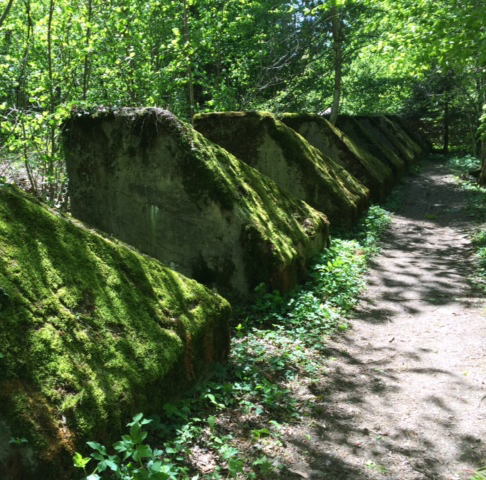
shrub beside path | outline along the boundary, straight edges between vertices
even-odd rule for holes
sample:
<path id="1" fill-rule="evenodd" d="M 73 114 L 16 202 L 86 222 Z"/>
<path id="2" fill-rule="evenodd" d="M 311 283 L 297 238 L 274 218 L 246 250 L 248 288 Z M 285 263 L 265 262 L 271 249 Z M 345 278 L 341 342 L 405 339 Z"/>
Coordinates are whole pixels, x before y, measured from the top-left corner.
<path id="1" fill-rule="evenodd" d="M 293 478 L 333 479 L 456 480 L 469 479 L 477 468 L 486 464 L 486 334 L 485 297 L 473 289 L 468 281 L 474 272 L 470 235 L 475 225 L 467 207 L 469 194 L 458 187 L 445 165 L 429 160 L 420 175 L 407 179 L 402 207 L 384 238 L 382 252 L 371 263 L 367 289 L 363 294 L 350 330 L 331 341 L 328 374 L 311 386 L 312 415 L 307 428 L 296 428 L 290 438 L 294 446 Z"/>

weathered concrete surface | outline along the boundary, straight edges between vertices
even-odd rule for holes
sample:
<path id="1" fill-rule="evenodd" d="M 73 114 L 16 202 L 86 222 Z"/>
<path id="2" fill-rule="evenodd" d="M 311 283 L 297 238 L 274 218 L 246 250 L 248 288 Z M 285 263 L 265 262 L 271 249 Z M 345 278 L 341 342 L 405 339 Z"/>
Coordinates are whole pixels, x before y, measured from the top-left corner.
<path id="1" fill-rule="evenodd" d="M 110 445 L 124 433 L 126 421 L 136 412 L 162 412 L 162 405 L 179 395 L 207 373 L 214 363 L 225 361 L 229 351 L 229 304 L 211 290 L 164 267 L 156 260 L 142 255 L 126 245 L 98 235 L 80 223 L 47 208 L 28 195 L 12 187 L 0 184 L 0 377 L 0 479 L 5 480 L 69 480 L 80 477 L 72 471 L 72 455 L 76 450 L 86 452 L 85 441 L 94 440 Z M 20 445 L 8 444 L 11 437 L 27 439 Z"/>
<path id="2" fill-rule="evenodd" d="M 263 283 L 281 290 L 288 290 L 303 276 L 308 260 L 328 243 L 328 222 L 324 215 L 279 189 L 275 183 L 208 140 L 189 126 L 179 121 L 171 113 L 158 109 L 122 109 L 114 112 L 74 113 L 65 125 L 63 134 L 73 215 L 127 242 L 175 269 L 207 285 L 216 286 L 224 293 L 251 294 L 258 284 Z"/>
<path id="3" fill-rule="evenodd" d="M 393 122 L 396 126 L 400 126 L 401 128 L 408 137 L 419 146 L 421 158 L 425 156 L 432 151 L 433 146 L 429 139 L 424 135 L 421 131 L 420 125 L 413 125 L 407 120 L 398 115 L 386 115 L 386 117 Z"/>
<path id="4" fill-rule="evenodd" d="M 394 183 L 393 175 L 390 168 L 367 151 L 360 148 L 355 142 L 327 120 L 318 114 L 282 114 L 277 117 L 285 124 L 296 131 L 312 145 L 343 167 L 370 190 L 371 199 L 381 200 L 389 193 Z"/>
<path id="5" fill-rule="evenodd" d="M 376 116 L 367 117 L 372 121 L 382 130 L 390 141 L 394 144 L 401 156 L 405 161 L 408 167 L 412 165 L 424 156 L 423 148 L 410 137 L 398 122 L 392 120 L 390 117 L 382 115 Z"/>
<path id="6" fill-rule="evenodd" d="M 407 161 L 402 155 L 394 140 L 390 140 L 389 136 L 379 128 L 371 117 L 362 116 L 339 115 L 335 125 L 356 143 L 361 150 L 366 150 L 381 161 L 391 169 L 394 175 L 396 180 L 402 177 L 408 166 Z"/>
<path id="7" fill-rule="evenodd" d="M 312 146 L 293 130 L 285 125 L 270 114 L 261 112 L 226 112 L 196 115 L 194 119 L 195 128 L 212 141 L 220 145 L 248 164 L 274 180 L 279 186 L 325 214 L 329 219 L 332 226 L 345 227 L 351 225 L 368 203 L 369 190 L 341 166 Z"/>

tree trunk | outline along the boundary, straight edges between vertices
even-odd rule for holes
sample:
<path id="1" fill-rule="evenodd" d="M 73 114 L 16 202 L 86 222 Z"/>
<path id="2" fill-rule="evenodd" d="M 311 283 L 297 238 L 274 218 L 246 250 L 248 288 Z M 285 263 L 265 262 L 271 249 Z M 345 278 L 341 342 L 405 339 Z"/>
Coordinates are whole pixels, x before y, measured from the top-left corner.
<path id="1" fill-rule="evenodd" d="M 334 6 L 331 10 L 332 36 L 333 36 L 334 62 L 334 87 L 333 102 L 330 117 L 330 123 L 335 125 L 339 111 L 341 94 L 342 72 L 342 36 L 344 11 Z"/>
<path id="2" fill-rule="evenodd" d="M 86 32 L 85 45 L 87 50 L 85 56 L 84 62 L 83 83 L 83 100 L 85 101 L 87 97 L 88 90 L 91 70 L 91 53 L 89 52 L 91 33 L 91 22 L 92 18 L 93 2 L 92 0 L 88 0 L 88 27 Z"/>
<path id="3" fill-rule="evenodd" d="M 189 104 L 189 110 L 190 122 L 193 123 L 193 118 L 195 111 L 194 106 L 195 102 L 194 97 L 194 88 L 192 71 L 191 56 L 188 52 L 187 61 L 188 88 Z M 188 13 L 187 0 L 183 0 L 183 28 L 185 45 L 186 49 L 190 49 L 190 39 L 188 21 Z"/>
<path id="4" fill-rule="evenodd" d="M 449 134 L 450 126 L 449 103 L 449 99 L 447 93 L 447 89 L 444 93 L 444 125 L 443 123 L 444 129 L 443 148 L 444 154 L 448 155 L 449 151 Z"/>
<path id="5" fill-rule="evenodd" d="M 13 0 L 9 0 L 9 2 L 6 7 L 0 19 L 0 28 L 2 27 L 4 22 L 5 22 L 6 18 L 8 15 L 13 3 Z"/>
<path id="6" fill-rule="evenodd" d="M 50 0 L 49 5 L 49 11 L 47 37 L 48 49 L 47 53 L 48 67 L 49 97 L 49 113 L 53 116 L 56 106 L 56 101 L 54 84 L 53 67 L 52 31 L 53 17 L 55 7 L 54 0 Z M 48 146 L 47 157 L 47 179 L 49 200 L 53 202 L 55 193 L 55 169 L 54 162 L 56 147 L 56 127 L 50 124 L 49 129 L 50 151 Z"/>
<path id="7" fill-rule="evenodd" d="M 478 183 L 482 186 L 486 186 L 486 141 L 482 140 L 481 143 L 481 171 L 480 175 L 478 179 Z"/>

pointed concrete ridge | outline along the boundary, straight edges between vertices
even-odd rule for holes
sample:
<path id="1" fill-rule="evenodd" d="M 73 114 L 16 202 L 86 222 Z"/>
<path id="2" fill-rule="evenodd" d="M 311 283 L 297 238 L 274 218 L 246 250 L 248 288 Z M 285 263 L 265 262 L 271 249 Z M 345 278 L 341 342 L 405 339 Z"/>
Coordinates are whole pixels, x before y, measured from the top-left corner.
<path id="1" fill-rule="evenodd" d="M 389 166 L 374 156 L 367 150 L 363 149 L 355 142 L 322 116 L 315 114 L 297 114 L 290 113 L 278 115 L 278 118 L 285 124 L 297 132 L 322 153 L 336 162 L 343 167 L 370 190 L 372 200 L 382 200 L 390 191 L 394 183 L 393 173 Z"/>
<path id="2" fill-rule="evenodd" d="M 213 143 L 166 111 L 152 108 L 140 109 L 125 108 L 111 111 L 73 112 L 63 127 L 63 140 L 69 178 L 72 212 L 74 216 L 121 239 L 182 273 L 206 284 L 217 286 L 222 293 L 236 293 L 245 296 L 251 294 L 260 283 L 285 291 L 290 289 L 304 274 L 308 261 L 328 243 L 328 222 L 324 215 L 283 191 L 272 181 Z"/>
<path id="3" fill-rule="evenodd" d="M 392 122 L 395 128 L 401 129 L 404 135 L 408 138 L 407 142 L 411 141 L 416 145 L 412 147 L 418 154 L 419 158 L 423 158 L 432 151 L 432 143 L 427 139 L 425 135 L 421 133 L 420 125 L 413 127 L 407 120 L 398 115 L 385 115 L 385 117 Z"/>
<path id="4" fill-rule="evenodd" d="M 195 128 L 212 141 L 220 145 L 248 164 L 272 179 L 281 187 L 323 213 L 329 218 L 331 226 L 348 227 L 358 218 L 359 214 L 368 204 L 369 190 L 341 166 L 312 146 L 301 136 L 268 113 L 262 112 L 225 112 L 195 115 L 194 120 Z"/>
<path id="5" fill-rule="evenodd" d="M 407 167 L 412 165 L 422 157 L 423 152 L 421 146 L 417 143 L 406 133 L 398 122 L 392 121 L 388 116 L 381 115 L 367 117 L 372 121 L 384 132 L 388 139 L 392 142 L 403 159 L 405 160 Z"/>
<path id="6" fill-rule="evenodd" d="M 394 175 L 396 180 L 400 179 L 408 168 L 407 159 L 403 158 L 402 153 L 394 140 L 390 140 L 389 135 L 380 128 L 371 117 L 362 116 L 340 115 L 337 120 L 336 126 L 348 136 L 361 149 L 366 150 L 381 161 L 391 169 Z"/>
<path id="7" fill-rule="evenodd" d="M 86 452 L 86 442 L 93 439 L 109 446 L 126 432 L 126 421 L 135 413 L 161 411 L 164 403 L 175 399 L 204 377 L 215 363 L 226 361 L 229 351 L 229 319 L 232 312 L 227 301 L 202 285 L 162 266 L 159 262 L 120 242 L 95 233 L 79 222 L 46 207 L 29 195 L 9 185 L 0 185 L 0 368 L 0 479 L 5 480 L 69 480 L 81 477 L 74 471 L 72 457 L 75 451 Z M 13 446 L 9 441 L 12 437 L 26 439 L 27 443 Z"/>
<path id="8" fill-rule="evenodd" d="M 337 126 L 358 144 L 367 149 L 378 158 L 388 164 L 400 176 L 403 172 L 417 161 L 423 158 L 431 149 L 429 143 L 417 132 L 413 132 L 406 121 L 395 115 L 360 115 L 354 116 L 342 115 L 337 118 Z"/>

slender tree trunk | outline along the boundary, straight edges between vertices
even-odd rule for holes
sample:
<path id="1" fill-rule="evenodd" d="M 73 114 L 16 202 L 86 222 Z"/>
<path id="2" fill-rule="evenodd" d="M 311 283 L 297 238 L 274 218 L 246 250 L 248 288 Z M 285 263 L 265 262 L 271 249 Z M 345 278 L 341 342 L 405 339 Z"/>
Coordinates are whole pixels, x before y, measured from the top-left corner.
<path id="1" fill-rule="evenodd" d="M 49 5 L 49 11 L 47 37 L 48 47 L 48 72 L 49 94 L 49 112 L 52 116 L 54 114 L 56 105 L 55 92 L 54 86 L 53 71 L 52 37 L 52 26 L 54 10 L 54 0 L 50 0 Z M 56 131 L 54 124 L 49 127 L 49 142 L 47 158 L 47 177 L 49 197 L 51 201 L 54 199 L 55 185 L 55 179 L 54 181 L 55 171 L 54 162 L 56 145 L 55 138 Z"/>
<path id="2" fill-rule="evenodd" d="M 481 144 L 481 171 L 480 175 L 478 179 L 478 183 L 483 186 L 486 185 L 486 141 L 482 139 Z"/>
<path id="3" fill-rule="evenodd" d="M 193 81 L 192 66 L 191 55 L 192 54 L 188 53 L 187 60 L 187 66 L 188 84 L 189 108 L 190 122 L 193 123 L 193 118 L 195 111 L 194 107 L 195 103 L 194 94 L 194 86 Z M 190 38 L 188 20 L 188 11 L 187 0 L 183 0 L 183 29 L 185 46 L 188 51 L 190 47 Z"/>
<path id="4" fill-rule="evenodd" d="M 6 19 L 13 4 L 13 0 L 9 0 L 9 2 L 6 7 L 0 19 L 0 28 L 2 27 Z"/>
<path id="5" fill-rule="evenodd" d="M 20 121 L 21 123 L 21 127 L 23 140 L 22 145 L 22 151 L 24 158 L 24 163 L 31 187 L 32 191 L 35 196 L 39 195 L 38 187 L 35 176 L 32 171 L 30 164 L 29 157 L 29 153 L 27 147 L 27 134 L 26 132 L 24 118 L 21 117 Z"/>
<path id="6" fill-rule="evenodd" d="M 336 122 L 339 111 L 341 94 L 342 74 L 342 36 L 344 11 L 334 6 L 331 10 L 332 31 L 334 55 L 334 88 L 333 101 L 330 118 L 330 123 L 334 125 Z"/>
<path id="7" fill-rule="evenodd" d="M 447 89 L 444 93 L 444 125 L 443 123 L 444 129 L 443 150 L 446 155 L 449 153 L 449 140 L 450 126 L 449 103 L 449 99 Z"/>
<path id="8" fill-rule="evenodd" d="M 15 101 L 17 108 L 22 109 L 27 105 L 26 96 L 27 98 L 26 89 L 26 81 L 25 74 L 28 62 L 31 45 L 31 40 L 33 35 L 33 31 L 34 27 L 31 15 L 31 7 L 30 0 L 25 1 L 27 24 L 27 36 L 25 40 L 25 49 L 23 55 L 22 61 L 19 74 L 17 78 L 16 97 Z"/>
<path id="9" fill-rule="evenodd" d="M 91 34 L 91 25 L 93 4 L 93 0 L 88 0 L 88 27 L 86 33 L 85 46 L 87 50 L 85 56 L 84 62 L 83 83 L 83 100 L 86 100 L 90 77 L 91 67 L 91 55 L 89 51 Z"/>

